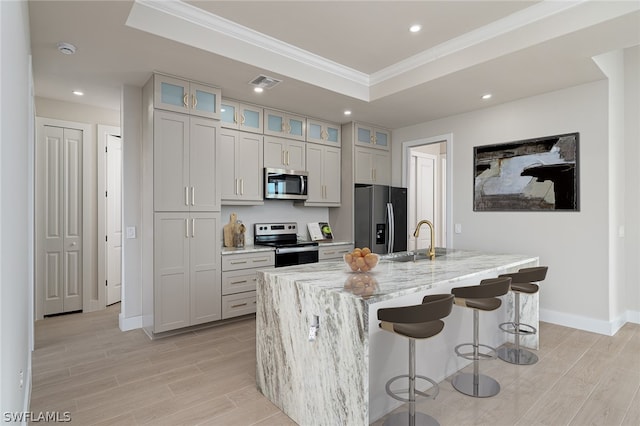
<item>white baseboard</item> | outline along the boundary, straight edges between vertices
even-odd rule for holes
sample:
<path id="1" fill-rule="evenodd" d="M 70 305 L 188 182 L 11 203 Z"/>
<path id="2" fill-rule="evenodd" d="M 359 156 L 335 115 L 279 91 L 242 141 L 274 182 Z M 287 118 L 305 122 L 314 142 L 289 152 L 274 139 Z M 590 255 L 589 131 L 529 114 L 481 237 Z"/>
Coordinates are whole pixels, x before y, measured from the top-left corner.
<path id="1" fill-rule="evenodd" d="M 640 324 L 640 312 L 628 310 L 617 318 L 610 321 L 602 320 L 545 309 L 540 309 L 539 314 L 540 321 L 542 321 L 564 326 L 587 331 L 609 336 L 613 336 L 626 322 L 631 322 Z"/>
<path id="2" fill-rule="evenodd" d="M 122 312 L 119 315 L 119 327 L 121 331 L 127 331 L 135 329 L 142 328 L 142 316 L 131 317 L 129 318 L 124 318 Z"/>

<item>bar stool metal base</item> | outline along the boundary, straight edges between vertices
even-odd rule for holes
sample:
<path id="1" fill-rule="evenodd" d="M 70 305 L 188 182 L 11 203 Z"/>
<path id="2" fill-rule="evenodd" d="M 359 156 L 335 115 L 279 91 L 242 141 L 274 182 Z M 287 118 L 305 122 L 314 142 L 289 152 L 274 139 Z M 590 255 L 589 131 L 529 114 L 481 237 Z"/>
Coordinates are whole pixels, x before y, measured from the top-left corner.
<path id="1" fill-rule="evenodd" d="M 532 352 L 528 350 L 520 348 L 511 348 L 503 346 L 503 347 L 498 348 L 497 353 L 499 358 L 504 361 L 514 364 L 519 365 L 531 365 L 537 363 L 538 359 L 538 356 Z"/>
<path id="2" fill-rule="evenodd" d="M 481 374 L 476 375 L 472 373 L 459 373 L 452 380 L 452 386 L 457 390 L 462 393 L 470 396 L 483 398 L 497 395 L 500 390 L 500 386 L 498 382 L 491 377 Z"/>
<path id="3" fill-rule="evenodd" d="M 392 415 L 388 417 L 385 421 L 383 425 L 386 426 L 398 426 L 417 425 L 424 426 L 440 426 L 439 422 L 434 418 L 424 413 L 420 412 L 416 412 L 414 417 L 414 421 L 411 421 L 409 412 L 400 412 Z"/>

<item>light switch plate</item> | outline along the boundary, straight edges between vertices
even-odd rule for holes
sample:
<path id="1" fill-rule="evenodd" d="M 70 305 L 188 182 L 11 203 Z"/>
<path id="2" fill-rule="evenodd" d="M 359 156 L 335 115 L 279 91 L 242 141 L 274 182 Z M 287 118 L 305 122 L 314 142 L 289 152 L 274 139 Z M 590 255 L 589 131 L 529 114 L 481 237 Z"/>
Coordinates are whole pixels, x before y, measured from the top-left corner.
<path id="1" fill-rule="evenodd" d="M 462 233 L 462 225 L 458 223 L 454 225 L 454 231 L 457 235 L 458 234 Z"/>
<path id="2" fill-rule="evenodd" d="M 136 226 L 126 227 L 126 238 L 129 239 L 135 239 L 136 237 Z"/>

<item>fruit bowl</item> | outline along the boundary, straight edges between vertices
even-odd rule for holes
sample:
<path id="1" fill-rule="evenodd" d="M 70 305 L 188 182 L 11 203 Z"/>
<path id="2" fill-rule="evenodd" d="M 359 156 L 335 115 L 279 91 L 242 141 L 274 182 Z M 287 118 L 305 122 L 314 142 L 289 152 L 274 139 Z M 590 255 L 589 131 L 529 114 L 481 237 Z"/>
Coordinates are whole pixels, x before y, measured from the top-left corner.
<path id="1" fill-rule="evenodd" d="M 380 255 L 372 253 L 370 249 L 365 247 L 361 249 L 357 248 L 350 253 L 344 254 L 344 261 L 351 272 L 368 272 L 375 268 L 379 261 Z"/>

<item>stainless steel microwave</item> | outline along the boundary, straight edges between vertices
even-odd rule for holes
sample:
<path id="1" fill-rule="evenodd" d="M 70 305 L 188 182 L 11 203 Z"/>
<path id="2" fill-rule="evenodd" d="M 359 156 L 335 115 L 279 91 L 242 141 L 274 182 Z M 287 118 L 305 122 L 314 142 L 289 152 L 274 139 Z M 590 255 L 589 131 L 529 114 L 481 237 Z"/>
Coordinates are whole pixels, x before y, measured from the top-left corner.
<path id="1" fill-rule="evenodd" d="M 264 199 L 279 199 L 306 200 L 308 197 L 308 173 L 304 171 L 286 170 L 284 169 L 264 168 Z"/>

